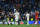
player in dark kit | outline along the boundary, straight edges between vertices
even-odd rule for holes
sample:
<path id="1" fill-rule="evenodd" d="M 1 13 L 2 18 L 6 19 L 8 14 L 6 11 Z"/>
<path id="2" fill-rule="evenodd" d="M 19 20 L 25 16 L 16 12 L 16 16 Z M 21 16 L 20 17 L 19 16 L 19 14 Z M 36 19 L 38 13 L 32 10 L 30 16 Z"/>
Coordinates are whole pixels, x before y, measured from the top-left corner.
<path id="1" fill-rule="evenodd" d="M 2 11 L 1 17 L 3 25 L 4 25 L 4 13 Z"/>
<path id="2" fill-rule="evenodd" d="M 37 21 L 38 26 L 39 26 L 38 19 L 39 21 L 38 14 L 39 16 L 39 11 L 36 11 L 35 9 L 35 22 L 32 24 L 35 25 L 33 24 Z"/>

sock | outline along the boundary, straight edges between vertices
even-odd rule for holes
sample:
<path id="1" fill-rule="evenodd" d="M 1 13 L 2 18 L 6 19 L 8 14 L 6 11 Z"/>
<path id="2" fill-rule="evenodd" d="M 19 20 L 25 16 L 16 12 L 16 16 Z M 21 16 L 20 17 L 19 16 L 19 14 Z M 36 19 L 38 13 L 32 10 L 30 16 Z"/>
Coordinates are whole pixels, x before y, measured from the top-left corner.
<path id="1" fill-rule="evenodd" d="M 17 22 L 14 23 L 17 25 Z"/>
<path id="2" fill-rule="evenodd" d="M 37 24 L 39 25 L 38 21 Z"/>
<path id="3" fill-rule="evenodd" d="M 17 21 L 16 24 L 17 26 Z"/>

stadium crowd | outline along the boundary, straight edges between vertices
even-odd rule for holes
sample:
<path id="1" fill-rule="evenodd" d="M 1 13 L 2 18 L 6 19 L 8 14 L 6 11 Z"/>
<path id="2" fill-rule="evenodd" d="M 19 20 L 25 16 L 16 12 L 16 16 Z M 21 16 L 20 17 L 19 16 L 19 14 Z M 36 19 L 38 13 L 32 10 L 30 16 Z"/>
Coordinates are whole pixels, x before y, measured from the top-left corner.
<path id="1" fill-rule="evenodd" d="M 7 20 L 8 17 L 10 21 L 12 17 L 14 22 L 15 20 L 15 19 L 13 15 L 14 14 L 16 9 L 17 9 L 20 14 L 20 20 L 22 20 L 26 21 L 26 19 L 25 15 L 27 11 L 30 13 L 30 18 L 29 20 L 32 21 L 30 19 L 33 18 L 34 20 L 35 16 L 35 14 L 34 14 L 36 9 L 37 10 L 39 11 L 40 14 L 40 4 L 40 0 L 1 0 L 1 4 L 0 7 L 1 5 L 0 10 L 0 21 L 4 19 L 4 20 L 8 21 Z M 39 13 L 39 15 L 40 17 L 40 15 Z"/>

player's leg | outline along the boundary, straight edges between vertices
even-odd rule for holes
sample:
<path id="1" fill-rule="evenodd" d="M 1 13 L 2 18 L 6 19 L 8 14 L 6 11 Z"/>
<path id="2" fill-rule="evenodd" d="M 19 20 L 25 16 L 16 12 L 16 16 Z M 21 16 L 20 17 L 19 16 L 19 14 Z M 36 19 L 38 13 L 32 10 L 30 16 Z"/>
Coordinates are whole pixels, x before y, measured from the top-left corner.
<path id="1" fill-rule="evenodd" d="M 39 27 L 39 22 L 38 24 L 39 18 L 37 18 L 37 23 Z"/>
<path id="2" fill-rule="evenodd" d="M 18 25 L 20 25 L 20 19 L 18 19 Z"/>
<path id="3" fill-rule="evenodd" d="M 7 22 L 8 24 L 9 26 L 9 21 Z"/>
<path id="4" fill-rule="evenodd" d="M 2 25 L 3 23 L 3 17 L 1 19 L 2 21 Z"/>
<path id="5" fill-rule="evenodd" d="M 2 19 L 2 23 L 3 25 L 3 21 Z"/>
<path id="6" fill-rule="evenodd" d="M 2 19 L 2 22 L 4 26 L 4 19 Z"/>
<path id="7" fill-rule="evenodd" d="M 12 17 L 11 20 L 11 24 L 12 26 L 13 19 Z"/>
<path id="8" fill-rule="evenodd" d="M 37 18 L 35 18 L 35 20 L 33 24 L 34 25 L 37 20 Z"/>
<path id="9" fill-rule="evenodd" d="M 15 20 L 15 21 L 16 26 L 18 21 L 16 20 Z"/>
<path id="10" fill-rule="evenodd" d="M 3 24 L 4 26 L 5 22 L 3 19 Z"/>
<path id="11" fill-rule="evenodd" d="M 27 18 L 27 25 L 29 25 L 29 18 Z"/>
<path id="12" fill-rule="evenodd" d="M 16 26 L 17 24 L 18 20 L 17 22 L 16 20 Z"/>
<path id="13" fill-rule="evenodd" d="M 17 26 L 18 19 L 15 19 L 15 23 Z"/>
<path id="14" fill-rule="evenodd" d="M 11 20 L 11 24 L 12 26 L 12 22 Z"/>
<path id="15" fill-rule="evenodd" d="M 8 26 L 10 22 L 8 19 Z"/>
<path id="16" fill-rule="evenodd" d="M 29 23 L 29 17 L 28 19 L 28 25 Z"/>

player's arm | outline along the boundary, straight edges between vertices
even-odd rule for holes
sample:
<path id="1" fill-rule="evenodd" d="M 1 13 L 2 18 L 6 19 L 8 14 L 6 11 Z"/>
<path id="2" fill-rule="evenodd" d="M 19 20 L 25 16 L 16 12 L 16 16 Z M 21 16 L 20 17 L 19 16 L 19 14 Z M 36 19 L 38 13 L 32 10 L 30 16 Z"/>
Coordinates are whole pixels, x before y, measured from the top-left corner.
<path id="1" fill-rule="evenodd" d="M 39 15 L 39 10 L 38 13 Z"/>
<path id="2" fill-rule="evenodd" d="M 27 15 L 26 13 L 26 17 L 27 19 Z"/>
<path id="3" fill-rule="evenodd" d="M 14 13 L 13 16 L 15 17 Z"/>
<path id="4" fill-rule="evenodd" d="M 37 11 L 35 9 L 35 15 Z"/>

